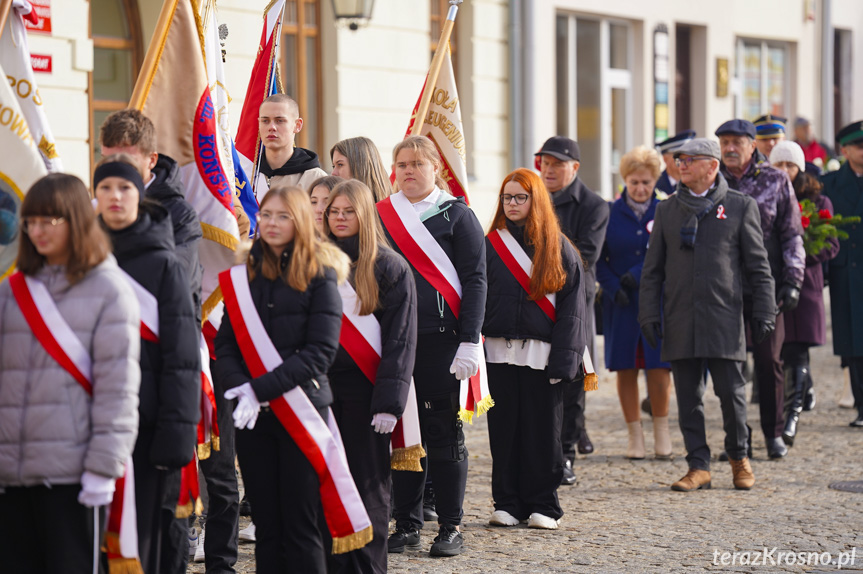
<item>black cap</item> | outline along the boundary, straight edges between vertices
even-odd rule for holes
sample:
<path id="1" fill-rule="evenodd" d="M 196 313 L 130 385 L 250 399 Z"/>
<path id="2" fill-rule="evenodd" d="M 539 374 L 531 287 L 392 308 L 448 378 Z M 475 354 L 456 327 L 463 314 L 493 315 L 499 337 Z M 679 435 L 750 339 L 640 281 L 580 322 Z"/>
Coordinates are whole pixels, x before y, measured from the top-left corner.
<path id="1" fill-rule="evenodd" d="M 668 138 L 665 140 L 656 144 L 656 148 L 659 153 L 664 154 L 673 153 L 678 148 L 686 142 L 696 137 L 696 132 L 693 130 L 684 130 L 673 136 Z"/>
<path id="2" fill-rule="evenodd" d="M 842 128 L 837 134 L 836 139 L 840 146 L 844 146 L 863 142 L 863 121 L 856 121 Z"/>
<path id="3" fill-rule="evenodd" d="M 742 119 L 733 119 L 724 123 L 716 130 L 715 134 L 716 136 L 727 135 L 744 135 L 749 137 L 754 140 L 756 137 L 756 129 L 753 123 Z"/>
<path id="4" fill-rule="evenodd" d="M 562 161 L 580 161 L 580 152 L 579 147 L 576 141 L 564 136 L 554 136 L 545 141 L 541 149 L 534 156 L 546 155 L 550 155 Z"/>
<path id="5" fill-rule="evenodd" d="M 756 119 L 754 123 L 756 130 L 756 139 L 769 139 L 777 137 L 781 134 L 785 134 L 787 122 L 787 118 L 775 115 L 767 114 Z"/>

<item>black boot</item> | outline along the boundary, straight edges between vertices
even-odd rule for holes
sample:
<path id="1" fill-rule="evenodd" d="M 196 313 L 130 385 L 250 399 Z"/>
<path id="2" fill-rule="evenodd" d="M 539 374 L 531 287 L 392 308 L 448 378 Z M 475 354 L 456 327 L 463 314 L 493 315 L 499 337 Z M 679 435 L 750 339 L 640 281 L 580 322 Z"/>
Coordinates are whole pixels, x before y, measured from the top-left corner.
<path id="1" fill-rule="evenodd" d="M 793 446 L 797 431 L 800 413 L 803 409 L 804 396 L 806 389 L 807 380 L 809 373 L 809 366 L 800 366 L 794 367 L 792 374 L 794 387 L 791 403 L 785 417 L 786 421 L 782 438 L 786 445 Z"/>
<path id="2" fill-rule="evenodd" d="M 808 412 L 814 409 L 816 402 L 813 381 L 811 375 L 811 368 L 807 374 L 806 387 L 802 403 L 803 411 Z"/>

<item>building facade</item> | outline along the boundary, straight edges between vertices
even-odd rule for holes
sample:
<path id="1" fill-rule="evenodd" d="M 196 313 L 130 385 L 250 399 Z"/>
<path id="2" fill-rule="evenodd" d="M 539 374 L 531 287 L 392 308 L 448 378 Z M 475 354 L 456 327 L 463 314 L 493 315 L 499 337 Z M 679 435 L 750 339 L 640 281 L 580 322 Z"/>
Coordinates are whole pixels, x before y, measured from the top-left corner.
<path id="1" fill-rule="evenodd" d="M 863 61 L 852 56 L 863 52 L 863 4 L 857 0 L 730 0 L 719 4 L 674 0 L 643 2 L 636 0 L 465 0 L 459 11 L 451 44 L 464 124 L 471 200 L 483 224 L 489 222 L 502 178 L 515 167 L 533 165 L 533 154 L 547 137 L 560 133 L 579 140 L 582 156 L 580 174 L 587 184 L 610 199 L 620 187 L 617 165 L 622 154 L 637 144 L 648 144 L 687 127 L 709 136 L 722 121 L 737 116 L 752 119 L 764 113 L 811 118 L 817 135 L 829 143 L 837 127 L 863 117 Z M 386 163 L 391 162 L 391 149 L 403 136 L 423 82 L 448 4 L 447 0 L 376 0 L 370 25 L 355 31 L 336 26 L 331 0 L 287 0 L 281 43 L 282 76 L 286 91 L 298 100 L 305 123 L 297 144 L 317 151 L 326 170 L 329 166 L 329 149 L 340 139 L 363 135 L 376 142 Z M 88 181 L 98 149 L 98 127 L 109 113 L 126 106 L 162 7 L 158 0 L 34 0 L 48 20 L 47 30 L 32 30 L 28 41 L 35 58 L 48 59 L 50 70 L 38 74 L 40 90 L 65 168 Z M 232 127 L 236 126 L 259 39 L 266 0 L 218 0 L 218 20 L 226 24 L 225 57 Z"/>

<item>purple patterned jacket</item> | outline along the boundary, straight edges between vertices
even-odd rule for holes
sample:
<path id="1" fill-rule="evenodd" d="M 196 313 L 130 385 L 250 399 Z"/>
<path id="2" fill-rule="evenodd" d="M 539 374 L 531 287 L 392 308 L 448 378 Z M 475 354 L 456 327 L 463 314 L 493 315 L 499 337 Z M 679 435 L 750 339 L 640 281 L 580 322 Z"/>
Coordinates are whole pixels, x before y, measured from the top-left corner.
<path id="1" fill-rule="evenodd" d="M 722 163 L 721 168 L 722 175 L 727 179 L 729 187 L 755 199 L 759 209 L 764 240 L 777 290 L 782 283 L 788 283 L 800 288 L 803 283 L 806 259 L 802 238 L 803 232 L 799 207 L 791 182 L 783 171 L 771 166 L 763 155 L 756 150 L 744 174 L 738 180 Z"/>

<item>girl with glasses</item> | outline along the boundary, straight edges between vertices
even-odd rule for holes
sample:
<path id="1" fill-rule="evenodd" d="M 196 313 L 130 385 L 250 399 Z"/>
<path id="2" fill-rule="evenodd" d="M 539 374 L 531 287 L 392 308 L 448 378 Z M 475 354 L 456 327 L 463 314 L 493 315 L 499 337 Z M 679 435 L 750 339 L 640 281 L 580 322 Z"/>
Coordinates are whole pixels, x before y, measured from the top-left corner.
<path id="1" fill-rule="evenodd" d="M 486 239 L 488 293 L 483 331 L 488 365 L 489 388 L 496 405 L 488 414 L 489 439 L 493 461 L 492 488 L 495 509 L 489 522 L 496 526 L 514 526 L 525 520 L 531 528 L 556 529 L 563 514 L 557 498 L 557 489 L 562 480 L 564 463 L 561 444 L 561 428 L 563 413 L 563 385 L 572 384 L 582 368 L 582 354 L 587 344 L 584 270 L 579 252 L 562 233 L 547 190 L 538 175 L 528 169 L 517 169 L 505 178 L 500 191 L 500 201 Z"/>
<path id="2" fill-rule="evenodd" d="M 348 180 L 337 184 L 329 198 L 324 228 L 326 233 L 351 260 L 349 283 L 340 287 L 345 318 L 359 322 L 365 317 L 380 326 L 376 335 L 370 335 L 372 344 L 379 343 L 379 364 L 374 372 L 368 373 L 360 366 L 373 355 L 353 346 L 345 330 L 357 326 L 343 324 L 339 351 L 328 373 L 334 396 L 333 410 L 342 435 L 350 469 L 373 525 L 374 536 L 371 543 L 359 550 L 331 557 L 331 570 L 383 573 L 387 570 L 387 533 L 390 514 L 391 475 L 390 444 L 391 434 L 407 403 L 416 350 L 416 290 L 413 275 L 406 261 L 389 247 L 380 224 L 369 188 L 359 180 Z"/>
<path id="3" fill-rule="evenodd" d="M 0 546 L 6 571 L 45 573 L 58 572 L 87 573 L 94 572 L 93 556 L 101 548 L 105 506 L 112 502 L 116 479 L 122 477 L 138 431 L 138 396 L 141 374 L 138 364 L 140 321 L 136 298 L 111 255 L 110 242 L 97 223 L 85 185 L 73 175 L 51 174 L 37 181 L 25 195 L 21 208 L 22 227 L 18 245 L 17 272 L 0 283 L 0 425 L 0 524 Z M 48 329 L 33 328 L 41 321 Z"/>
<path id="4" fill-rule="evenodd" d="M 324 232 L 324 221 L 327 204 L 330 193 L 337 184 L 342 181 L 342 177 L 332 176 L 325 176 L 317 179 L 309 186 L 308 191 L 313 210 L 316 228 L 322 233 Z"/>

